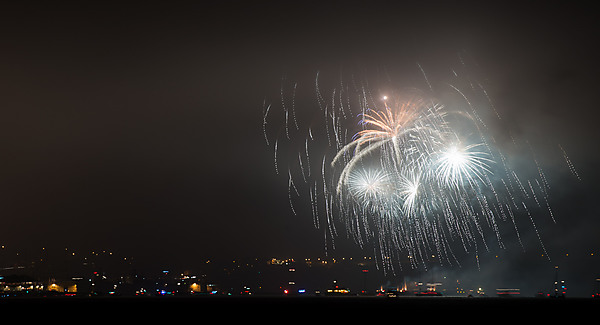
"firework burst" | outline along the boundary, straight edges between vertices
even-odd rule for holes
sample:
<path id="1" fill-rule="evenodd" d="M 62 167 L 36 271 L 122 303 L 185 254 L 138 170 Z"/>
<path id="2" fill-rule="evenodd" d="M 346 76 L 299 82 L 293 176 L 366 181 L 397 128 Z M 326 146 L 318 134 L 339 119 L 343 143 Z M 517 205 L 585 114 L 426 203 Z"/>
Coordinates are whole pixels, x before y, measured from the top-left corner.
<path id="1" fill-rule="evenodd" d="M 296 214 L 292 201 L 303 196 L 294 175 L 303 181 L 309 200 L 314 222 L 317 227 L 324 225 L 330 241 L 337 235 L 336 223 L 343 224 L 347 234 L 362 248 L 372 243 L 384 270 L 393 270 L 407 263 L 413 268 L 428 265 L 432 259 L 441 264 L 461 265 L 455 253 L 457 249 L 478 256 L 481 250 L 487 250 L 493 233 L 499 247 L 504 248 L 500 223 L 510 223 L 521 243 L 515 216 L 528 218 L 540 240 L 544 255 L 548 257 L 528 206 L 546 207 L 554 222 L 548 199 L 549 186 L 539 163 L 535 160 L 538 177 L 528 178 L 524 186 L 518 173 L 511 166 L 489 130 L 485 116 L 500 118 L 482 86 L 468 88 L 479 91 L 480 97 L 472 97 L 454 84 L 446 87 L 455 99 L 451 108 L 428 92 L 412 89 L 382 96 L 373 96 L 371 88 L 356 85 L 353 93 L 343 79 L 327 101 L 319 86 L 318 73 L 316 81 L 317 109 L 304 130 L 296 120 L 295 98 L 289 99 L 287 106 L 282 85 L 281 96 L 283 122 L 274 141 L 269 141 L 266 125 L 271 106 L 264 110 L 263 128 L 267 145 L 275 145 L 275 157 L 279 159 L 286 154 L 277 153 L 279 143 L 285 141 L 289 150 L 288 187 L 290 203 Z M 478 98 L 485 98 L 490 105 L 474 105 Z M 289 115 L 294 117 L 295 129 L 289 127 Z M 290 91 L 295 97 L 298 84 L 294 82 Z"/>

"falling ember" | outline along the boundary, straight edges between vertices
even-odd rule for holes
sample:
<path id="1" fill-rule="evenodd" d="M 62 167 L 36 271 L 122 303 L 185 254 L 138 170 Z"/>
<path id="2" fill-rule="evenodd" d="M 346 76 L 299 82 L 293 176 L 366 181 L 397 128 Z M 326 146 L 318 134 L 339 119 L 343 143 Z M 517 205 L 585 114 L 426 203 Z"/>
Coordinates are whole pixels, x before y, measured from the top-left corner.
<path id="1" fill-rule="evenodd" d="M 581 180 L 581 179 L 574 166 L 569 158 L 567 154 L 561 145 L 559 145 L 559 147 L 568 166 L 572 174 L 579 180 Z"/>

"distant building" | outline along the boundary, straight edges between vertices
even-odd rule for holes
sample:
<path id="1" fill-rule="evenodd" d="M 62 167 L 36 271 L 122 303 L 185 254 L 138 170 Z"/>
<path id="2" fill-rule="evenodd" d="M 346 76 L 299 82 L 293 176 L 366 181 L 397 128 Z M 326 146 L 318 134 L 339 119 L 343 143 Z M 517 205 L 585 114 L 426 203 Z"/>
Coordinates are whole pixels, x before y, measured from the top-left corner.
<path id="1" fill-rule="evenodd" d="M 185 284 L 189 284 L 189 292 L 192 294 L 214 294 L 219 291 L 218 286 L 214 283 L 208 282 L 206 274 L 199 277 L 194 276 L 189 279 Z"/>
<path id="2" fill-rule="evenodd" d="M 47 291 L 53 292 L 64 293 L 70 293 L 74 294 L 78 292 L 78 289 L 77 285 L 75 281 L 67 281 L 63 280 L 61 281 L 57 281 L 53 279 L 47 287 Z"/>
<path id="3" fill-rule="evenodd" d="M 337 281 L 333 281 L 332 287 L 328 289 L 327 288 L 326 295 L 334 296 L 347 295 L 351 294 L 349 289 L 338 285 Z"/>
<path id="4" fill-rule="evenodd" d="M 40 292 L 45 290 L 44 284 L 28 276 L 22 275 L 9 275 L 7 276 L 0 276 L 0 290 L 3 294 L 14 293 L 27 293 Z"/>
<path id="5" fill-rule="evenodd" d="M 437 287 L 442 285 L 442 283 L 438 282 L 434 282 L 436 283 L 426 283 L 426 289 L 422 291 L 422 283 L 419 283 L 419 291 L 415 293 L 417 294 L 415 295 L 422 296 L 442 296 L 441 292 L 437 291 Z"/>
<path id="6" fill-rule="evenodd" d="M 498 297 L 510 297 L 519 296 L 520 294 L 520 289 L 516 288 L 497 288 L 496 291 Z"/>

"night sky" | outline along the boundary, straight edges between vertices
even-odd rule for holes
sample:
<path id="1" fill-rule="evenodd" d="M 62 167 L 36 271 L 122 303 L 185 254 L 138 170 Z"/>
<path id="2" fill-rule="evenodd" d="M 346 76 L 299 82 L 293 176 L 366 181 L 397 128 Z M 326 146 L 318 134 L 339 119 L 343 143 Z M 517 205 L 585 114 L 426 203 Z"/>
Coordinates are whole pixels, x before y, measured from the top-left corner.
<path id="1" fill-rule="evenodd" d="M 600 255 L 598 209 L 598 91 L 600 84 L 597 45 L 599 32 L 593 7 L 554 4 L 528 7 L 505 1 L 439 4 L 427 1 L 385 2 L 247 2 L 219 1 L 213 4 L 184 5 L 168 1 L 108 4 L 104 2 L 63 5 L 2 5 L 0 12 L 0 244 L 23 252 L 44 247 L 80 250 L 109 249 L 141 261 L 162 264 L 185 264 L 196 257 L 323 256 L 323 232 L 314 228 L 311 215 L 292 215 L 287 200 L 287 179 L 274 174 L 272 149 L 266 146 L 262 132 L 263 102 L 277 102 L 282 75 L 297 79 L 309 91 L 316 71 L 335 79 L 341 68 L 385 72 L 398 80 L 414 74 L 417 61 L 433 76 L 444 73 L 460 52 L 472 58 L 489 85 L 487 89 L 496 107 L 520 136 L 555 149 L 559 142 L 568 153 L 583 181 L 572 181 L 568 168 L 553 175 L 552 203 L 558 223 L 539 230 L 556 264 L 563 254 Z M 570 262 L 574 280 L 585 269 L 585 278 L 600 273 L 599 264 L 585 262 Z M 361 255 L 359 248 L 348 245 L 348 252 Z M 416 86 L 422 86 L 424 80 L 415 78 Z M 559 165 L 563 160 L 543 162 Z M 511 273 L 510 262 L 504 268 Z"/>

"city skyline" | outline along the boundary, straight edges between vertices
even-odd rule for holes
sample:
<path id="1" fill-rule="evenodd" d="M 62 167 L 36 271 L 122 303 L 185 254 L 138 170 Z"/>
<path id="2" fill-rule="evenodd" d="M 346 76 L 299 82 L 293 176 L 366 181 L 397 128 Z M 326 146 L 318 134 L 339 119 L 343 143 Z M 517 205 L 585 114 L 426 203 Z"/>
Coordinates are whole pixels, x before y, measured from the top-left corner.
<path id="1" fill-rule="evenodd" d="M 437 292 L 447 296 L 463 297 L 468 295 L 497 297 L 496 289 L 511 288 L 518 290 L 521 297 L 532 297 L 553 295 L 553 283 L 557 278 L 566 285 L 565 295 L 569 297 L 588 298 L 595 294 L 598 279 L 595 272 L 580 273 L 569 267 L 570 260 L 595 265 L 600 257 L 598 254 L 566 254 L 558 259 L 561 266 L 541 267 L 535 273 L 523 274 L 507 268 L 503 259 L 511 259 L 509 254 L 494 257 L 486 262 L 488 269 L 476 271 L 452 267 L 434 267 L 428 270 L 408 269 L 391 274 L 384 272 L 376 256 L 264 256 L 235 258 L 220 256 L 210 258 L 206 256 L 188 256 L 186 260 L 178 264 L 150 263 L 143 259 L 139 263 L 135 256 L 123 256 L 110 250 L 78 251 L 67 248 L 54 250 L 43 248 L 25 253 L 20 253 L 2 246 L 0 257 L 4 264 L 0 265 L 0 279 L 25 278 L 45 286 L 41 291 L 55 291 L 83 295 L 89 294 L 92 288 L 82 289 L 81 284 L 94 277 L 99 277 L 106 283 L 102 290 L 97 289 L 95 294 L 103 296 L 117 294 L 111 289 L 114 283 L 122 283 L 126 278 L 130 285 L 133 277 L 144 283 L 167 277 L 172 281 L 182 277 L 194 279 L 204 277 L 220 295 L 243 295 L 242 288 L 247 288 L 257 295 L 286 295 L 283 290 L 289 290 L 287 273 L 288 269 L 296 272 L 289 278 L 300 279 L 291 287 L 303 289 L 307 296 L 323 293 L 335 280 L 346 287 L 351 295 L 376 295 L 378 290 L 387 290 L 408 285 L 407 294 L 412 295 L 420 290 L 426 291 L 427 283 L 438 283 Z M 171 283 L 171 289 L 175 288 L 180 295 L 194 294 L 191 288 Z M 546 257 L 528 255 L 527 257 L 542 265 Z M 499 277 L 488 268 L 500 268 L 506 273 Z M 139 295 L 161 295 L 159 291 L 151 290 Z M 15 288 L 3 290 L 7 294 L 20 294 Z M 79 283 L 80 288 L 68 288 L 64 283 L 74 284 Z M 127 293 L 118 294 L 133 296 L 132 288 L 129 284 Z M 195 287 L 199 293 L 208 293 Z M 277 266 L 280 270 L 273 273 Z M 368 285 L 364 283 L 368 277 Z"/>

